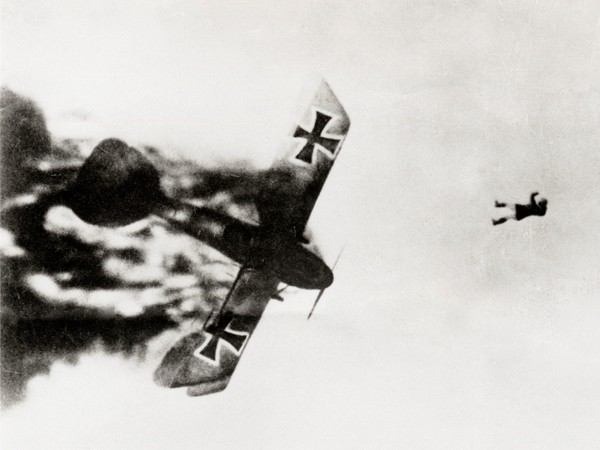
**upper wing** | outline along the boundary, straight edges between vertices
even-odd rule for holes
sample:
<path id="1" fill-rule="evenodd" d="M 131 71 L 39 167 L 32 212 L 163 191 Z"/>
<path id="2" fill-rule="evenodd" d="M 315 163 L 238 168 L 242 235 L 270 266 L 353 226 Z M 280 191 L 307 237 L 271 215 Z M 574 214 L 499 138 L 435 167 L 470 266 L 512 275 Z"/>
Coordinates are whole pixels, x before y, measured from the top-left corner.
<path id="1" fill-rule="evenodd" d="M 188 386 L 188 395 L 202 395 L 223 390 L 227 385 L 240 357 L 270 298 L 277 293 L 278 279 L 263 272 L 242 268 L 239 273 L 219 313 L 208 318 L 202 330 L 191 334 L 183 338 L 166 354 L 154 375 L 155 381 L 160 385 L 168 387 Z"/>
<path id="2" fill-rule="evenodd" d="M 328 84 L 324 80 L 320 80 L 316 88 L 311 94 L 306 102 L 302 102 L 298 116 L 280 150 L 277 159 L 272 167 L 265 175 L 265 184 L 257 200 L 257 206 L 262 225 L 274 227 L 294 227 L 297 233 L 302 233 L 331 168 L 340 151 L 350 126 L 350 120 L 346 112 Z"/>

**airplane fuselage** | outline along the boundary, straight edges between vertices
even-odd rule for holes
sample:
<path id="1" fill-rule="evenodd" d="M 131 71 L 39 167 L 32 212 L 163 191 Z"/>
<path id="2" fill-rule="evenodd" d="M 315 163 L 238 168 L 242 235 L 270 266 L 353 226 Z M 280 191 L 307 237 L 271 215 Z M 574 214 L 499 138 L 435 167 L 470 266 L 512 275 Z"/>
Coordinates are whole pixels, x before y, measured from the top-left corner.
<path id="1" fill-rule="evenodd" d="M 199 207 L 172 199 L 165 199 L 155 211 L 155 213 L 186 233 L 206 243 L 243 266 L 271 272 L 284 283 L 306 289 L 325 289 L 333 283 L 333 273 L 320 258 L 301 245 L 296 239 L 295 232 L 277 229 L 270 229 L 245 222 L 209 208 Z"/>

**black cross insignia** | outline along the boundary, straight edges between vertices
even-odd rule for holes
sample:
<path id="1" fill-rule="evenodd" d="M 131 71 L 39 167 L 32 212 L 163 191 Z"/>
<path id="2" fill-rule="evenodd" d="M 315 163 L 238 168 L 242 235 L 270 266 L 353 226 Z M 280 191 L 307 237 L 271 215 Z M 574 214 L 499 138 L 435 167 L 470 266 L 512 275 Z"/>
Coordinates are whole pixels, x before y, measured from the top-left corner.
<path id="1" fill-rule="evenodd" d="M 316 118 L 312 130 L 310 132 L 299 126 L 295 130 L 293 137 L 306 139 L 306 143 L 300 152 L 296 156 L 295 158 L 310 164 L 312 161 L 313 153 L 315 149 L 315 145 L 318 145 L 330 152 L 333 156 L 341 139 L 331 138 L 325 137 L 322 135 L 325 128 L 332 118 L 332 117 L 319 111 L 316 111 Z"/>
<path id="2" fill-rule="evenodd" d="M 208 360 L 214 364 L 218 364 L 219 345 L 221 341 L 229 345 L 229 346 L 236 355 L 239 355 L 250 333 L 235 330 L 230 327 L 234 315 L 230 313 L 221 316 L 216 323 L 210 325 L 206 328 L 206 332 L 211 336 L 194 352 L 194 355 Z"/>

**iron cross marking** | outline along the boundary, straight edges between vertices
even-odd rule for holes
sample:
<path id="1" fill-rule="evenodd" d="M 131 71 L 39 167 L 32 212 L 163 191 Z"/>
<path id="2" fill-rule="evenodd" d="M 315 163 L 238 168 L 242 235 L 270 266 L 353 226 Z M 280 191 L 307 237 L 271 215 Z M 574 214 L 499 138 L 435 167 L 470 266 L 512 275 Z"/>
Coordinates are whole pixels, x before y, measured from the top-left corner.
<path id="1" fill-rule="evenodd" d="M 341 139 L 324 137 L 323 132 L 328 123 L 331 121 L 332 117 L 319 111 L 316 111 L 316 116 L 312 131 L 309 132 L 300 126 L 297 127 L 294 133 L 293 137 L 306 139 L 306 143 L 301 150 L 296 156 L 296 159 L 311 164 L 313 155 L 316 144 L 330 152 L 332 157 Z"/>
<path id="2" fill-rule="evenodd" d="M 210 338 L 193 354 L 200 356 L 216 364 L 218 360 L 219 345 L 221 341 L 229 345 L 236 355 L 239 355 L 245 343 L 249 336 L 249 333 L 235 330 L 230 327 L 233 320 L 232 314 L 224 314 L 215 324 L 211 324 L 206 328 L 206 332 L 210 334 Z"/>

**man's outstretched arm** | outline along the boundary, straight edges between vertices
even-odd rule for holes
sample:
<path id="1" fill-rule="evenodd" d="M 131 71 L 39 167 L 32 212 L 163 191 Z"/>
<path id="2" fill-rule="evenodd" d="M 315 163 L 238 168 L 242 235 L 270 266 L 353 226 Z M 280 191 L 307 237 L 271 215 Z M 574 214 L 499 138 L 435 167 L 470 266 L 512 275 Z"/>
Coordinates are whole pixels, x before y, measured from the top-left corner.
<path id="1" fill-rule="evenodd" d="M 540 194 L 537 192 L 533 192 L 531 195 L 530 199 L 530 203 L 532 204 L 536 204 L 535 197 L 536 196 Z"/>

